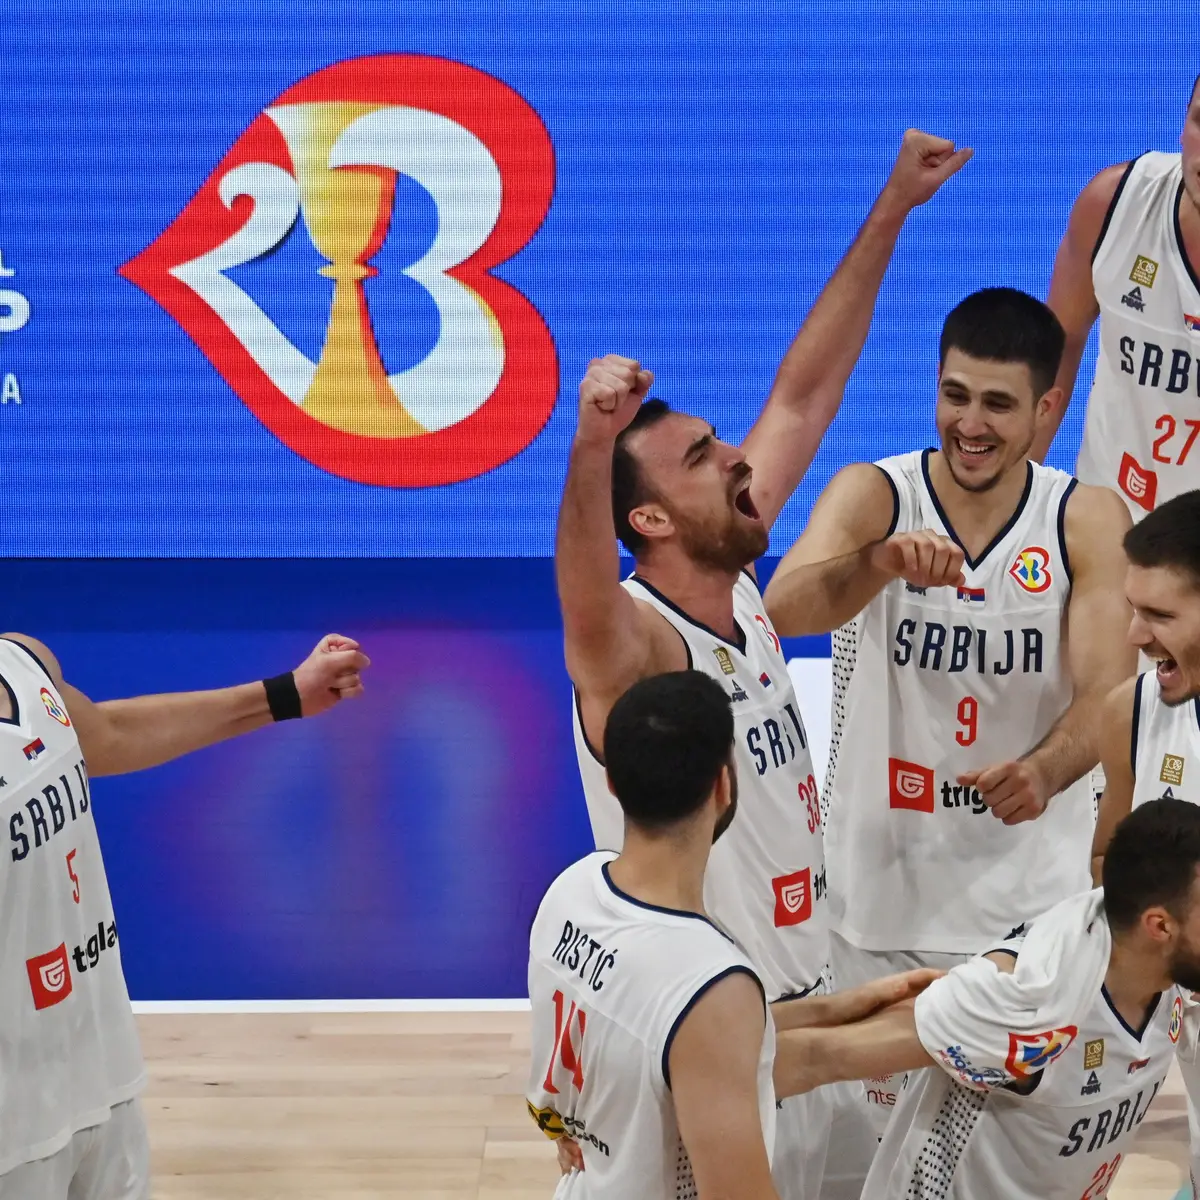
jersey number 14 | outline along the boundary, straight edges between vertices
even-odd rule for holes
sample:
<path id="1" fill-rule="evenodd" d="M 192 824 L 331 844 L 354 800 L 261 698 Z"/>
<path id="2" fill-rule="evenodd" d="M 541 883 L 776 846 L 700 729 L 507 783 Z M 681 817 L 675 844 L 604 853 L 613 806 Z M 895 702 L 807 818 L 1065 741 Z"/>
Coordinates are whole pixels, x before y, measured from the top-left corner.
<path id="1" fill-rule="evenodd" d="M 567 1003 L 562 991 L 554 991 L 555 1017 L 555 1038 L 550 1060 L 543 1086 L 545 1091 L 551 1094 L 560 1094 L 560 1088 L 554 1084 L 554 1076 L 559 1066 L 569 1073 L 569 1086 L 573 1085 L 577 1091 L 583 1090 L 584 1082 L 581 1062 L 582 1052 L 582 1042 L 586 1026 L 586 1014 L 572 1000 L 564 1017 L 564 1008 Z M 573 1025 L 576 1032 L 572 1033 Z"/>

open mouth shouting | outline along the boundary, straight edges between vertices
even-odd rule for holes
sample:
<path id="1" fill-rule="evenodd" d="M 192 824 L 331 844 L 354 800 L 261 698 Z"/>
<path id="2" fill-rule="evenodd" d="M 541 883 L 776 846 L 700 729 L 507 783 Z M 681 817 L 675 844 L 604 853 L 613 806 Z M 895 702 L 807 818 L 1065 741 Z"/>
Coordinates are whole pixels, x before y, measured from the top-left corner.
<path id="1" fill-rule="evenodd" d="M 736 489 L 732 497 L 732 502 L 735 509 L 745 517 L 756 522 L 761 520 L 760 514 L 751 496 L 750 490 L 751 484 L 751 478 L 748 472 L 741 481 L 736 485 Z"/>

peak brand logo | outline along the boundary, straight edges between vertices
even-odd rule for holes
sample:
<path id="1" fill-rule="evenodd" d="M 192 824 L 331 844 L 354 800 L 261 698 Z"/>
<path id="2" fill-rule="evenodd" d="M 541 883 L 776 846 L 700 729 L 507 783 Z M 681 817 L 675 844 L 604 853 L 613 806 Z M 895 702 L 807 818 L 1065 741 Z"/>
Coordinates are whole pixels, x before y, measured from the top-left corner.
<path id="1" fill-rule="evenodd" d="M 248 408 L 284 444 L 314 466 L 349 480 L 390 487 L 426 487 L 474 478 L 506 462 L 534 441 L 553 409 L 558 381 L 556 351 L 548 328 L 529 300 L 489 272 L 529 243 L 548 212 L 554 185 L 554 149 L 539 116 L 515 91 L 487 74 L 445 59 L 383 54 L 334 64 L 298 82 L 256 116 L 172 224 L 119 272 L 154 298 L 179 323 Z M 294 276 L 266 296 L 261 273 L 284 260 L 301 273 L 298 294 Z M 313 322 L 305 348 L 297 346 L 301 309 Z M 408 265 L 370 266 L 376 256 Z"/>

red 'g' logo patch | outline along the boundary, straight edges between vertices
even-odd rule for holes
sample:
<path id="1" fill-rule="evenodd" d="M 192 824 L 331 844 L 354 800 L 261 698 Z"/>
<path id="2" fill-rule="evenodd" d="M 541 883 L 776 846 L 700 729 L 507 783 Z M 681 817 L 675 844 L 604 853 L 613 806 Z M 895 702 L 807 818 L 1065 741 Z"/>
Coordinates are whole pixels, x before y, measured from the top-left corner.
<path id="1" fill-rule="evenodd" d="M 256 116 L 172 224 L 118 272 L 148 293 L 180 324 L 247 407 L 285 445 L 317 468 L 357 482 L 394 487 L 434 486 L 476 477 L 509 460 L 535 440 L 553 410 L 558 384 L 557 356 L 549 329 L 528 299 L 489 272 L 528 244 L 548 212 L 554 185 L 554 147 L 539 116 L 519 94 L 490 75 L 450 60 L 414 55 L 379 55 L 336 63 L 294 84 Z M 422 257 L 401 272 L 437 310 L 437 340 L 420 361 L 390 372 L 384 362 L 364 282 L 379 272 L 369 264 L 393 233 L 395 188 L 401 174 L 419 183 L 436 206 L 436 231 Z M 292 238 L 306 239 L 324 325 L 319 353 L 301 350 L 229 272 L 270 256 Z"/>

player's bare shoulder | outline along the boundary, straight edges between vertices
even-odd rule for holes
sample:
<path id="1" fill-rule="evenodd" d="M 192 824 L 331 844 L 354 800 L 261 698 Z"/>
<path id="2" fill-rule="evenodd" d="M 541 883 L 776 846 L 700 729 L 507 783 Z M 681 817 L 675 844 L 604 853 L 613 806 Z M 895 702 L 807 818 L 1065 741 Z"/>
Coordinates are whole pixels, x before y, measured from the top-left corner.
<path id="1" fill-rule="evenodd" d="M 1113 546 L 1120 548 L 1125 533 L 1133 523 L 1125 502 L 1111 488 L 1078 483 L 1064 505 L 1063 535 L 1068 553 L 1073 563 L 1079 558 Z"/>
<path id="2" fill-rule="evenodd" d="M 1097 246 L 1120 186 L 1128 171 L 1130 162 L 1123 162 L 1103 169 L 1092 178 L 1079 193 L 1071 211 L 1069 222 L 1069 234 L 1081 250 L 1086 250 L 1090 257 Z"/>

